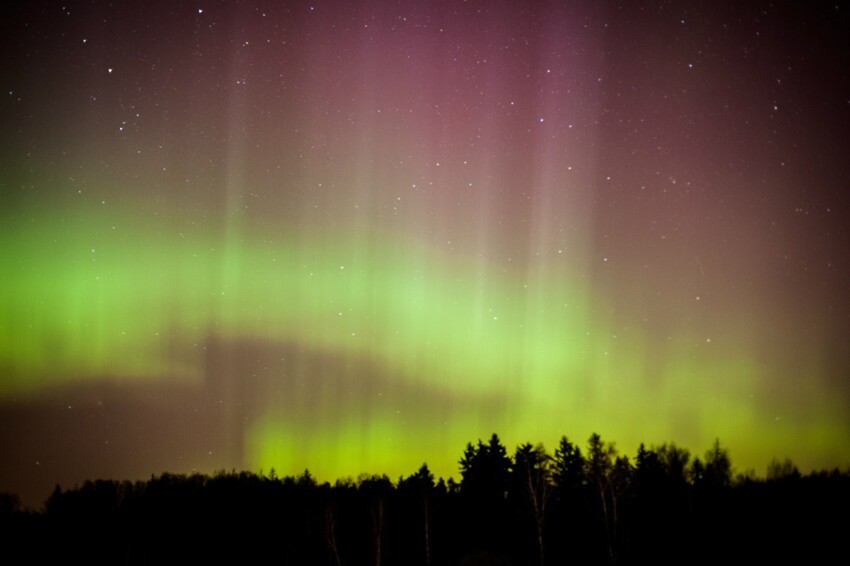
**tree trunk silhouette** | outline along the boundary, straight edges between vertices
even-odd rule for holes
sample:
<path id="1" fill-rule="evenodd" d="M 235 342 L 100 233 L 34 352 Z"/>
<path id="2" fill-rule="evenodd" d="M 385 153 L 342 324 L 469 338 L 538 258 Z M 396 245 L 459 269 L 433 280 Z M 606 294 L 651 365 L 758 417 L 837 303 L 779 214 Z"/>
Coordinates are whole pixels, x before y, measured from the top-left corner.
<path id="1" fill-rule="evenodd" d="M 373 538 L 375 553 L 375 566 L 381 566 L 382 560 L 382 546 L 384 515 L 384 500 L 381 496 L 376 503 L 371 509 L 372 516 Z"/>
<path id="2" fill-rule="evenodd" d="M 425 566 L 431 566 L 431 554 L 430 531 L 430 525 L 428 493 L 423 490 L 423 500 L 424 522 L 424 532 L 425 554 Z"/>
<path id="3" fill-rule="evenodd" d="M 332 561 L 335 566 L 341 566 L 340 558 L 336 541 L 336 521 L 332 506 L 329 502 L 325 507 L 324 528 L 325 539 Z"/>
<path id="4" fill-rule="evenodd" d="M 532 479 L 532 472 L 530 463 L 526 462 L 527 469 L 526 474 L 528 482 L 528 492 L 531 502 L 535 522 L 536 538 L 539 556 L 539 565 L 544 566 L 545 559 L 543 535 L 543 530 L 545 518 L 546 503 L 549 497 L 549 486 L 545 474 L 540 474 L 544 477 L 538 477 L 537 486 Z"/>

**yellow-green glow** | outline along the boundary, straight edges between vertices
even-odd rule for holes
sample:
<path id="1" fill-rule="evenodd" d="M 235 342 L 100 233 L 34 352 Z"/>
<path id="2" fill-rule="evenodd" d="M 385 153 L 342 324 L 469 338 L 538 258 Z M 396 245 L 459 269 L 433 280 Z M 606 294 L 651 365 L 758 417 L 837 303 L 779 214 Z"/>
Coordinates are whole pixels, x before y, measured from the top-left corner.
<path id="1" fill-rule="evenodd" d="M 428 458 L 437 473 L 453 475 L 458 450 L 468 441 L 499 430 L 508 444 L 541 439 L 551 446 L 566 432 L 576 439 L 598 430 L 628 450 L 639 442 L 676 440 L 691 446 L 707 446 L 715 436 L 751 456 L 738 459 L 750 467 L 782 450 L 789 436 L 828 451 L 842 435 L 841 407 L 824 388 L 809 387 L 809 404 L 818 404 L 821 418 L 785 423 L 756 402 L 759 380 L 769 378 L 754 360 L 753 341 L 744 329 L 710 340 L 698 332 L 684 332 L 660 342 L 646 334 L 637 323 L 627 326 L 600 306 L 606 301 L 585 285 L 580 257 L 535 277 L 433 249 L 395 235 L 358 231 L 289 234 L 254 224 L 222 242 L 211 219 L 194 224 L 161 215 L 140 219 L 113 209 L 107 214 L 74 210 L 2 233 L 2 317 L 0 321 L 0 367 L 5 368 L 0 393 L 7 396 L 85 380 L 178 380 L 202 388 L 207 378 L 206 351 L 211 339 L 295 346 L 307 356 L 346 360 L 323 369 L 302 359 L 289 360 L 265 375 L 269 397 L 244 425 L 243 461 L 252 467 L 290 472 L 307 467 L 325 479 L 367 472 L 406 473 Z M 331 389 L 349 384 L 344 399 L 327 390 L 309 395 L 310 383 L 331 378 Z M 378 378 L 386 390 L 362 392 L 356 384 L 366 377 Z M 287 413 L 296 380 L 304 410 Z M 432 396 L 420 400 L 417 386 Z M 456 400 L 444 408 L 440 399 Z"/>

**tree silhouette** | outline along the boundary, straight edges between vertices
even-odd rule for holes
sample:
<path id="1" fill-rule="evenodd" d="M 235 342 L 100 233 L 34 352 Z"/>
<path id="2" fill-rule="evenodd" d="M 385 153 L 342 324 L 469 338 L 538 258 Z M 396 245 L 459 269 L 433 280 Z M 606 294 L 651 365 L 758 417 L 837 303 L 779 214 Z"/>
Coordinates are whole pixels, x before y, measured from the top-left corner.
<path id="1" fill-rule="evenodd" d="M 585 471 L 585 462 L 579 447 L 568 440 L 566 436 L 562 436 L 558 446 L 555 451 L 553 462 L 553 480 L 556 488 L 561 496 L 578 490 L 584 485 L 586 480 Z"/>
<path id="2" fill-rule="evenodd" d="M 667 481 L 673 486 L 678 489 L 684 488 L 688 481 L 688 466 L 690 459 L 690 453 L 688 450 L 678 446 L 674 443 L 665 443 L 655 450 Z"/>
<path id="3" fill-rule="evenodd" d="M 494 433 L 486 445 L 480 439 L 475 447 L 468 443 L 463 457 L 460 461 L 461 485 L 461 490 L 470 496 L 496 500 L 503 500 L 507 492 L 511 462 L 509 457 L 497 434 Z"/>
<path id="4" fill-rule="evenodd" d="M 770 481 L 795 480 L 800 478 L 800 473 L 797 467 L 790 458 L 787 458 L 781 462 L 776 459 L 772 460 L 768 466 L 766 475 L 766 479 Z"/>
<path id="5" fill-rule="evenodd" d="M 689 480 L 691 484 L 696 486 L 700 485 L 704 482 L 705 474 L 705 466 L 700 458 L 696 457 L 694 460 L 690 468 L 689 473 Z"/>
<path id="6" fill-rule="evenodd" d="M 716 489 L 725 488 L 731 485 L 732 479 L 732 473 L 731 460 L 729 456 L 728 451 L 720 446 L 719 439 L 716 439 L 711 449 L 709 449 L 705 455 L 705 468 L 703 474 L 704 485 L 710 489 Z"/>
<path id="7" fill-rule="evenodd" d="M 533 446 L 528 442 L 516 448 L 512 473 L 516 494 L 523 501 L 533 520 L 539 565 L 543 565 L 545 556 L 543 535 L 548 503 L 552 492 L 552 457 L 547 453 L 542 445 Z"/>
<path id="8" fill-rule="evenodd" d="M 585 461 L 580 447 L 570 441 L 566 436 L 562 436 L 555 450 L 552 465 L 553 499 L 552 516 L 549 530 L 555 540 L 582 542 L 589 540 L 592 536 L 596 509 L 595 500 L 591 497 L 593 493 L 589 492 L 585 470 Z M 550 544 L 547 559 L 550 563 L 554 561 L 576 561 L 575 551 L 568 555 L 558 556 L 559 546 Z"/>
<path id="9" fill-rule="evenodd" d="M 418 502 L 421 508 L 422 541 L 425 566 L 431 566 L 431 502 L 435 489 L 435 482 L 434 477 L 427 465 L 424 462 L 417 472 L 399 482 L 399 489 L 410 492 L 414 501 Z M 441 490 L 445 492 L 445 484 L 441 478 Z"/>
<path id="10" fill-rule="evenodd" d="M 479 440 L 475 446 L 468 444 L 459 463 L 461 476 L 460 491 L 462 498 L 465 520 L 465 528 L 469 529 L 471 539 L 475 545 L 492 549 L 502 549 L 506 540 L 505 532 L 509 525 L 506 499 L 510 478 L 511 461 L 497 434 L 494 433 L 486 444 Z"/>
<path id="11" fill-rule="evenodd" d="M 588 441 L 587 457 L 585 461 L 585 475 L 598 497 L 600 516 L 604 530 L 606 547 L 609 558 L 612 562 L 616 561 L 617 502 L 619 492 L 615 487 L 613 472 L 617 452 L 613 443 L 605 443 L 597 433 L 593 433 Z"/>
<path id="12" fill-rule="evenodd" d="M 392 484 L 388 477 L 384 476 L 365 476 L 360 478 L 358 490 L 366 497 L 371 527 L 375 566 L 381 566 L 383 558 L 386 501 L 393 490 Z"/>

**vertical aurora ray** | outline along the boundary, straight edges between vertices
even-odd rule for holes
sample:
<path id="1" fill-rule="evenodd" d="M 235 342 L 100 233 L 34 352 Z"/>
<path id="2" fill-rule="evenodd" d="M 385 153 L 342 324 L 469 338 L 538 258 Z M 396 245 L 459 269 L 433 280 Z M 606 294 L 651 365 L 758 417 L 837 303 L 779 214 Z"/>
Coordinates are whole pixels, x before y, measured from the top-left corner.
<path id="1" fill-rule="evenodd" d="M 751 46 L 755 25 L 747 8 L 720 5 L 705 15 L 578 3 L 402 3 L 390 10 L 381 3 L 264 4 L 104 8 L 104 14 L 72 1 L 64 13 L 10 12 L 3 47 L 22 56 L 4 60 L 0 184 L 8 204 L 0 212 L 0 418 L 5 419 L 1 448 L 14 456 L 0 474 L 0 489 L 24 489 L 35 460 L 55 462 L 39 471 L 41 486 L 85 479 L 63 475 L 61 461 L 78 462 L 73 442 L 108 440 L 122 449 L 73 468 L 146 477 L 150 472 L 241 466 L 295 474 L 307 466 L 323 480 L 362 472 L 411 473 L 426 459 L 437 474 L 453 475 L 464 444 L 497 431 L 509 445 L 531 440 L 553 445 L 563 433 L 578 441 L 596 430 L 630 454 L 639 442 L 675 441 L 699 452 L 719 437 L 739 467 L 762 469 L 771 457 L 790 455 L 804 467 L 844 465 L 848 460 L 848 359 L 839 337 L 847 335 L 847 252 L 837 244 L 846 224 L 845 159 L 849 118 L 844 98 L 811 105 L 813 92 L 848 93 L 847 78 L 796 63 L 796 44 L 827 68 L 845 59 L 827 39 L 841 36 L 843 22 L 824 25 L 823 41 L 786 44 L 768 31 L 781 23 L 814 18 L 813 11 L 775 19 Z M 79 434 L 30 432 L 28 410 Z M 148 431 L 162 449 L 137 449 L 138 430 Z"/>

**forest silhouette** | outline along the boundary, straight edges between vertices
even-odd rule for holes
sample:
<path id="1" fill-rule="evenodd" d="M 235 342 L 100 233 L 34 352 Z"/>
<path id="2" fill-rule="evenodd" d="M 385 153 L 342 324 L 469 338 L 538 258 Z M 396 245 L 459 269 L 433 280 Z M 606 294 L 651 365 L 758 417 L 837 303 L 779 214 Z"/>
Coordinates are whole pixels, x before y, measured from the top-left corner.
<path id="1" fill-rule="evenodd" d="M 802 475 L 790 460 L 771 462 L 763 479 L 750 472 L 735 474 L 728 451 L 717 441 L 701 458 L 672 443 L 651 447 L 641 445 L 632 459 L 594 433 L 582 447 L 563 437 L 552 455 L 542 445 L 522 444 L 511 455 L 495 433 L 487 440 L 468 444 L 459 461 L 460 482 L 435 478 L 425 463 L 415 472 L 394 482 L 385 475 L 368 475 L 321 484 L 306 469 L 301 475 L 279 477 L 273 469 L 266 473 L 223 471 L 211 475 L 163 473 L 146 481 L 91 480 L 67 490 L 57 486 L 38 512 L 22 508 L 14 494 L 0 494 L 0 524 L 6 540 L 4 556 L 32 563 L 78 560 L 88 564 L 239 563 L 258 560 L 266 563 L 320 565 L 515 565 L 676 563 L 722 561 L 788 561 L 825 562 L 845 554 L 850 524 L 850 472 L 823 471 Z"/>

